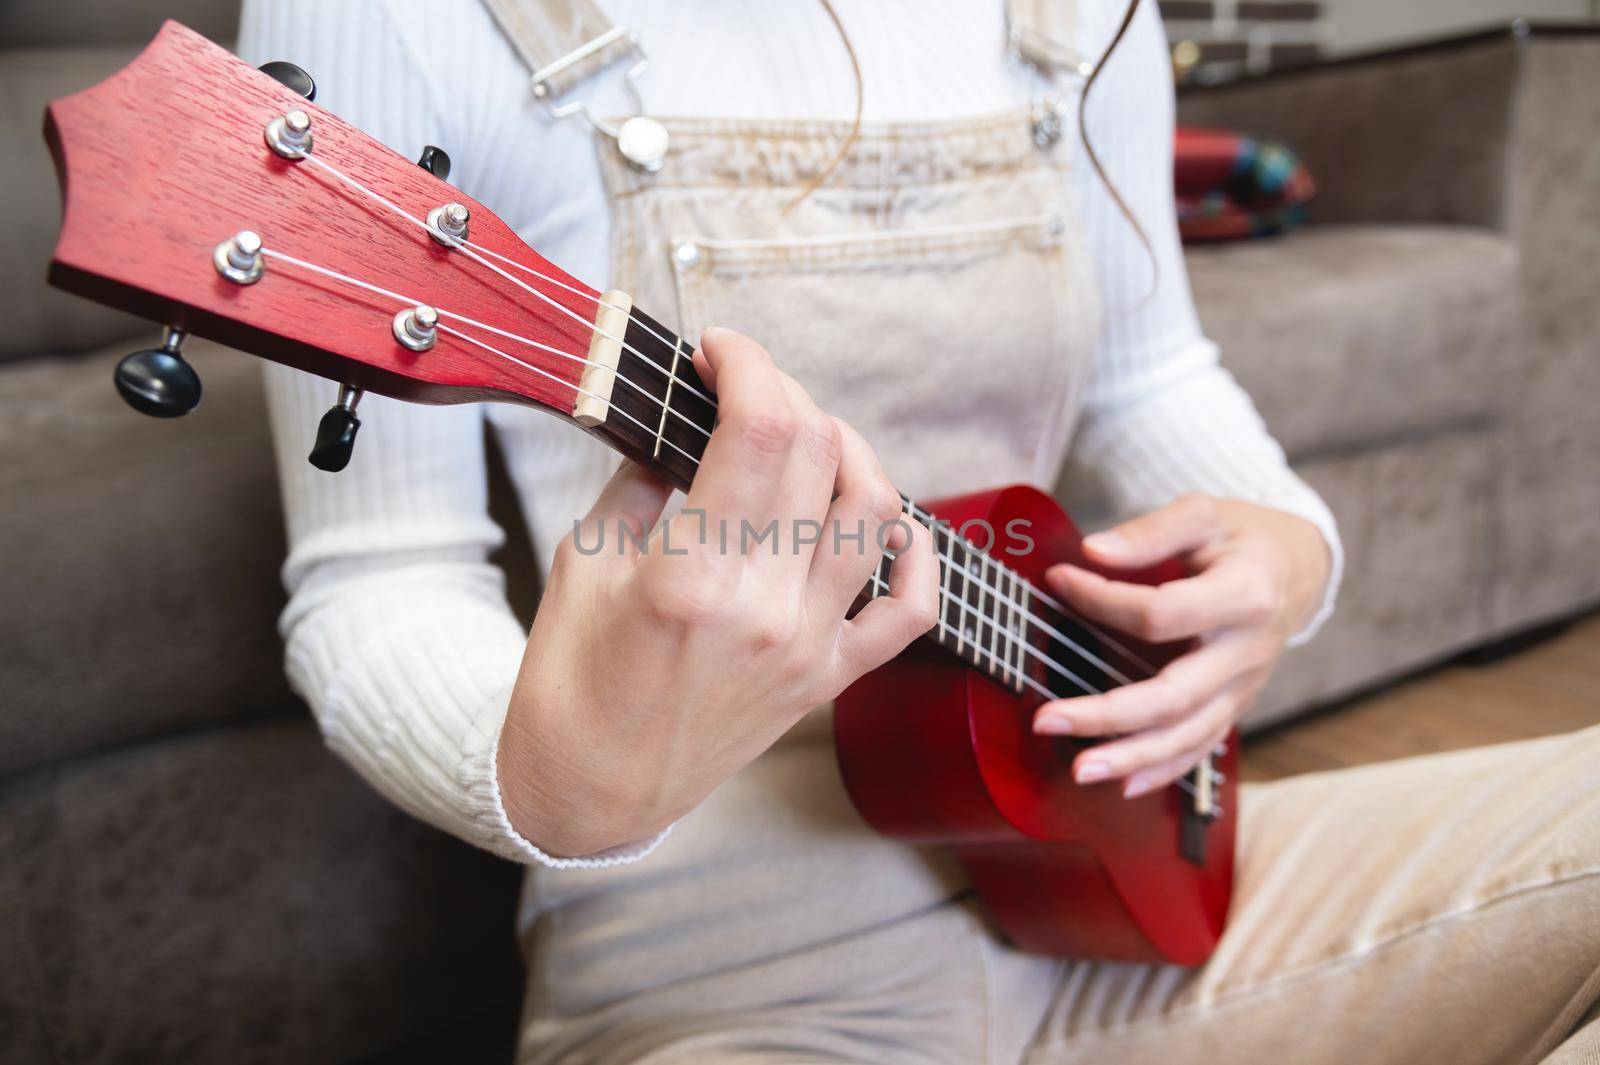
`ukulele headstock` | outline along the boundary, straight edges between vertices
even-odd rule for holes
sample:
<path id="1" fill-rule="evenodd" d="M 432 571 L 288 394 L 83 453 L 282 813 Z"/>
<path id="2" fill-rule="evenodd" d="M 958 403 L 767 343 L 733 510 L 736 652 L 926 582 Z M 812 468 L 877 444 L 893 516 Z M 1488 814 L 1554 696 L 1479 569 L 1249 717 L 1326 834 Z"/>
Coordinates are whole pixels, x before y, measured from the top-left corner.
<path id="1" fill-rule="evenodd" d="M 53 284 L 91 299 L 359 388 L 406 400 L 439 403 L 495 399 L 531 403 L 571 417 L 594 331 L 598 293 L 532 252 L 495 213 L 186 27 L 170 20 L 132 64 L 95 86 L 50 104 L 44 125 L 62 187 L 64 223 L 48 276 Z M 447 238 L 465 211 L 466 245 Z M 476 344 L 462 339 L 469 321 Z"/>

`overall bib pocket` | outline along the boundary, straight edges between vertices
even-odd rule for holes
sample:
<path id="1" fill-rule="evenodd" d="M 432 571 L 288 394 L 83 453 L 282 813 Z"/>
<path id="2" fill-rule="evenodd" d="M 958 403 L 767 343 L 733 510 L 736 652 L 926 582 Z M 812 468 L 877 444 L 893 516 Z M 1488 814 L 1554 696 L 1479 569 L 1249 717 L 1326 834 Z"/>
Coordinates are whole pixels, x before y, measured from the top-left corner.
<path id="1" fill-rule="evenodd" d="M 725 325 L 769 345 L 775 360 L 828 411 L 848 421 L 866 437 L 897 484 L 913 494 L 952 494 L 1010 481 L 1038 479 L 1042 456 L 1055 453 L 1062 418 L 1087 362 L 1078 356 L 1085 330 L 1093 330 L 1092 304 L 1073 296 L 1093 288 L 1061 214 L 1043 214 L 955 226 L 778 239 L 711 239 L 675 233 L 671 257 L 681 325 L 692 339 L 707 324 Z"/>

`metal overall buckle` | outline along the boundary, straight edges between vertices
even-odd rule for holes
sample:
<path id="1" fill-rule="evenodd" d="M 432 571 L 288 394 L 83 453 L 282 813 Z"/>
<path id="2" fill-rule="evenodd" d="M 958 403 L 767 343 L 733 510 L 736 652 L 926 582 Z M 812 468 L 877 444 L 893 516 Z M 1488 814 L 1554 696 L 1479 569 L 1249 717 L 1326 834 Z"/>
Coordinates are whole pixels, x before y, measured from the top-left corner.
<path id="1" fill-rule="evenodd" d="M 1008 30 L 1008 55 L 1014 61 L 1032 70 L 1047 87 L 1035 93 L 1030 99 L 1030 126 L 1035 145 L 1043 150 L 1049 148 L 1061 140 L 1065 127 L 1067 113 L 1078 95 L 1082 93 L 1094 68 L 1073 49 L 1066 48 L 1036 29 L 1013 24 Z"/>
<path id="2" fill-rule="evenodd" d="M 596 131 L 614 140 L 621 154 L 631 165 L 645 172 L 657 172 L 663 165 L 669 146 L 669 133 L 660 122 L 644 114 L 645 108 L 638 84 L 639 77 L 648 64 L 648 58 L 637 36 L 627 26 L 617 26 L 533 72 L 531 80 L 534 96 L 541 101 L 552 116 L 559 120 L 577 114 Z M 597 116 L 585 101 L 577 100 L 562 104 L 554 103 L 549 80 L 621 39 L 625 39 L 638 58 L 624 74 L 624 86 L 633 105 L 633 114 L 618 126 Z"/>

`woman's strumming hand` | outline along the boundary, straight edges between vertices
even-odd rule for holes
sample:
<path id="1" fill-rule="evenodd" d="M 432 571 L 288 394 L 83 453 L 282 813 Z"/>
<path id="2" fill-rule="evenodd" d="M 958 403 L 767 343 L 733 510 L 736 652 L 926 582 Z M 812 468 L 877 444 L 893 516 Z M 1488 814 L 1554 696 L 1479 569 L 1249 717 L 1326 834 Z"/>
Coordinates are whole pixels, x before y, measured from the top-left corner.
<path id="1" fill-rule="evenodd" d="M 578 529 L 559 546 L 509 706 L 497 755 L 501 793 L 512 823 L 525 837 L 554 855 L 580 855 L 645 839 L 677 819 L 774 742 L 803 715 L 894 655 L 937 622 L 937 567 L 927 529 L 901 516 L 901 501 L 866 442 L 847 425 L 826 415 L 759 345 L 724 329 L 705 332 L 694 365 L 719 398 L 719 417 L 683 509 L 639 549 L 639 535 L 657 524 L 671 489 L 634 464 L 623 464 Z M 878 531 L 886 526 L 883 542 L 898 553 L 888 592 L 845 617 L 882 558 Z M 776 522 L 776 539 L 755 537 Z"/>
<path id="2" fill-rule="evenodd" d="M 1097 621 L 1156 643 L 1195 638 L 1196 646 L 1149 678 L 1097 695 L 1051 701 L 1038 708 L 1033 726 L 1039 733 L 1120 737 L 1082 752 L 1073 765 L 1079 783 L 1120 779 L 1129 798 L 1165 785 L 1187 772 L 1228 733 L 1254 702 L 1288 640 L 1311 616 L 1323 597 L 1331 558 L 1321 531 L 1299 516 L 1245 502 L 1192 495 L 1105 532 L 1085 538 L 1085 552 L 1096 562 L 1122 568 L 1141 568 L 1177 555 L 1189 563 L 1194 576 L 1153 587 L 1110 580 L 1074 565 L 1057 565 L 1046 574 L 1049 585 L 1073 609 Z"/>

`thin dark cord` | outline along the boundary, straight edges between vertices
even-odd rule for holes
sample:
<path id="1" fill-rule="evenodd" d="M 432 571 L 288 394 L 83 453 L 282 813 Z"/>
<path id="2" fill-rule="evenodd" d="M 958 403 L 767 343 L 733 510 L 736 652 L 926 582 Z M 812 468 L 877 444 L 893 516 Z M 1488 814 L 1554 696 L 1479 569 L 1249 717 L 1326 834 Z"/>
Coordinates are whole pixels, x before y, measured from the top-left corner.
<path id="1" fill-rule="evenodd" d="M 851 64 L 855 87 L 855 106 L 851 127 L 842 145 L 824 168 L 808 182 L 797 197 L 782 209 L 785 214 L 797 206 L 828 181 L 845 159 L 850 149 L 859 138 L 862 124 L 864 99 L 864 84 L 858 56 L 838 14 L 829 0 L 819 0 L 837 30 Z"/>
<path id="2" fill-rule="evenodd" d="M 1125 219 L 1133 230 L 1152 265 L 1152 287 L 1141 301 L 1141 305 L 1153 296 L 1159 284 L 1159 264 L 1152 241 L 1132 210 L 1110 179 L 1089 137 L 1087 125 L 1087 108 L 1090 93 L 1112 55 L 1129 30 L 1142 0 L 1131 0 L 1115 34 L 1089 75 L 1079 96 L 1078 121 L 1080 139 L 1092 167 Z"/>

